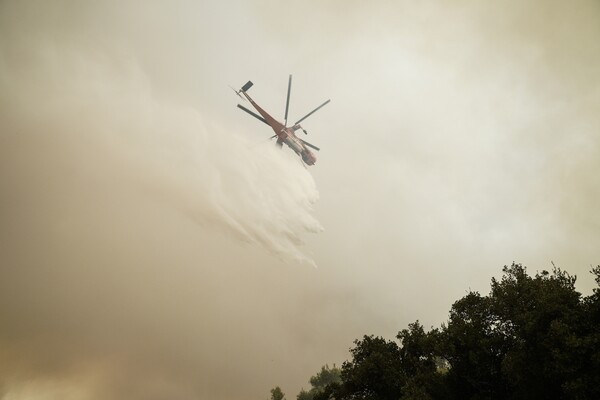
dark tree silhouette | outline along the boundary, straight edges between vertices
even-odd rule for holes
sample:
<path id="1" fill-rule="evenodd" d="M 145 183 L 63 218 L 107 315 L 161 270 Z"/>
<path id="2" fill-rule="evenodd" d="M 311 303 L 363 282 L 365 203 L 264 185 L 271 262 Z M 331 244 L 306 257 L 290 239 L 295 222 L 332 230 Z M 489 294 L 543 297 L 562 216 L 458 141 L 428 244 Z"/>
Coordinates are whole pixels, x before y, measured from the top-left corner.
<path id="1" fill-rule="evenodd" d="M 351 359 L 342 364 L 341 379 L 319 386 L 319 391 L 305 398 L 308 392 L 301 392 L 297 400 L 322 400 L 473 399 L 600 399 L 600 266 L 591 269 L 598 286 L 591 296 L 583 297 L 575 289 L 576 278 L 557 268 L 550 272 L 542 271 L 531 277 L 521 264 L 504 266 L 501 280 L 492 279 L 490 295 L 484 296 L 476 292 L 470 292 L 452 305 L 448 322 L 439 328 L 426 331 L 417 321 L 398 333 L 396 342 L 373 336 L 365 336 L 350 350 Z"/>

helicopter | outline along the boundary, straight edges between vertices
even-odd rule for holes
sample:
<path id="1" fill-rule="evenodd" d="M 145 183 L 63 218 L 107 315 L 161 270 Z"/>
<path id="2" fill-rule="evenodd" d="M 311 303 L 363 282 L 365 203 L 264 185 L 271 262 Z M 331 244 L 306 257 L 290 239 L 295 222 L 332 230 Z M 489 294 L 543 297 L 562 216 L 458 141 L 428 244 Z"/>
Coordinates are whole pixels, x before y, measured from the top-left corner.
<path id="1" fill-rule="evenodd" d="M 311 148 L 319 152 L 320 148 L 296 136 L 295 132 L 300 129 L 307 135 L 307 131 L 300 125 L 300 123 L 330 102 L 330 98 L 326 101 L 297 121 L 292 126 L 287 126 L 291 87 L 292 81 L 292 75 L 289 75 L 288 87 L 285 111 L 284 123 L 279 122 L 258 105 L 248 94 L 247 92 L 254 84 L 249 80 L 239 91 L 232 88 L 240 98 L 248 100 L 258 112 L 258 114 L 240 104 L 236 106 L 271 127 L 276 134 L 270 138 L 277 138 L 276 144 L 281 148 L 284 143 L 303 159 L 305 164 L 310 165 L 314 165 L 316 161 L 316 156 L 308 149 Z"/>

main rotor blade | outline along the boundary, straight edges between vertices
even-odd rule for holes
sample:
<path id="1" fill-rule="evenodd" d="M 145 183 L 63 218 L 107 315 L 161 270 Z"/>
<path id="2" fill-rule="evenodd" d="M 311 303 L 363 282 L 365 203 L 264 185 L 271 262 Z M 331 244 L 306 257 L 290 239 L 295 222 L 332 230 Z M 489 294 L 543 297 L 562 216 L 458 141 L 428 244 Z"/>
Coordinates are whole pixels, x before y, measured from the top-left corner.
<path id="1" fill-rule="evenodd" d="M 318 151 L 320 151 L 320 147 L 319 149 L 318 147 L 311 144 L 299 138 L 298 139 L 306 145 Z"/>
<path id="2" fill-rule="evenodd" d="M 288 112 L 289 108 L 289 104 L 291 88 L 292 79 L 292 75 L 290 73 L 289 78 L 288 87 L 286 104 L 285 113 L 285 121 L 284 125 L 287 127 Z"/>
<path id="3" fill-rule="evenodd" d="M 317 111 L 324 106 L 330 102 L 330 99 L 329 99 L 322 104 L 309 113 L 299 120 L 293 125 L 295 125 L 301 122 Z"/>
<path id="4" fill-rule="evenodd" d="M 236 106 L 241 109 L 259 120 L 264 123 L 268 125 L 269 125 L 267 121 L 261 116 L 257 114 L 243 106 L 239 104 Z"/>

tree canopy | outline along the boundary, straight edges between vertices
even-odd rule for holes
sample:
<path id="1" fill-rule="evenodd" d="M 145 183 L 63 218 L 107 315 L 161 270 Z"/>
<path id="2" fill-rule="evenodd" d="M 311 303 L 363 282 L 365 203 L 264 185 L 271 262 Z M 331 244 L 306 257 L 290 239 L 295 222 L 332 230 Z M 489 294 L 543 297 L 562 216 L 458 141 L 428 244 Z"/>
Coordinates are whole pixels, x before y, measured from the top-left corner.
<path id="1" fill-rule="evenodd" d="M 471 291 L 451 306 L 448 321 L 439 328 L 427 330 L 417 321 L 400 331 L 394 340 L 367 335 L 356 341 L 350 351 L 351 358 L 343 364 L 336 379 L 328 380 L 325 366 L 310 382 L 313 386 L 310 392 L 302 391 L 297 400 L 322 400 L 473 399 L 600 399 L 600 266 L 591 269 L 598 286 L 590 296 L 584 297 L 575 289 L 576 277 L 555 267 L 552 272 L 542 271 L 531 277 L 522 265 L 514 264 L 504 267 L 501 279 L 492 279 L 490 292 L 487 296 Z"/>
<path id="2" fill-rule="evenodd" d="M 332 368 L 327 365 L 323 366 L 320 371 L 316 375 L 311 377 L 309 381 L 311 385 L 310 391 L 301 390 L 297 397 L 297 400 L 314 400 L 323 397 L 328 398 L 329 394 L 333 387 L 341 382 L 341 370 L 334 364 Z"/>
<path id="3" fill-rule="evenodd" d="M 274 387 L 276 388 L 271 389 L 271 400 L 284 400 L 285 398 L 285 394 L 284 394 L 279 386 Z"/>

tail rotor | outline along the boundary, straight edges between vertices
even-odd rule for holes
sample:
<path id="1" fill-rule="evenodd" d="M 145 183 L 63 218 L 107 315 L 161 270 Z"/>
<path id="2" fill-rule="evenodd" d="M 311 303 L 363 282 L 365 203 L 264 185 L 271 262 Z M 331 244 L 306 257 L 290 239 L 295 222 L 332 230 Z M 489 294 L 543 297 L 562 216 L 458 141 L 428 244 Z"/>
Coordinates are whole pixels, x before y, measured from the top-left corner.
<path id="1" fill-rule="evenodd" d="M 240 91 L 237 91 L 233 86 L 229 85 L 230 88 L 234 91 L 236 95 L 245 101 L 247 100 L 242 96 L 241 97 Z"/>

